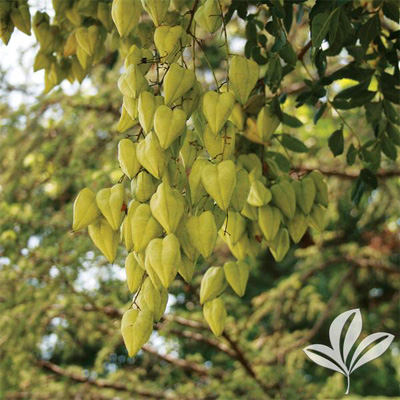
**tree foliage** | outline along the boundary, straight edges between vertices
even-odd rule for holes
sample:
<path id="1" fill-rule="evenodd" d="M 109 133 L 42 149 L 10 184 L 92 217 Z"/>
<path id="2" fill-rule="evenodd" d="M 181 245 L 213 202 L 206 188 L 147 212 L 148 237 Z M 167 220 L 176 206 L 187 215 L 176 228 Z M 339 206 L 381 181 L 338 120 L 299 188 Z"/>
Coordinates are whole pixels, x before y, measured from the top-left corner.
<path id="1" fill-rule="evenodd" d="M 34 105 L 23 104 L 13 109 L 6 100 L 17 89 L 29 94 L 29 88 L 7 86 L 7 73 L 3 79 L 1 113 L 4 122 L 0 138 L 1 188 L 0 194 L 2 293 L 1 343 L 2 359 L 1 396 L 7 399 L 22 398 L 130 398 L 229 399 L 244 398 L 309 399 L 342 398 L 346 383 L 338 374 L 333 375 L 308 362 L 302 350 L 308 343 L 327 343 L 329 322 L 343 310 L 362 308 L 365 335 L 380 330 L 398 333 L 398 222 L 395 214 L 399 206 L 396 161 L 399 143 L 398 118 L 398 7 L 395 1 L 213 1 L 215 20 L 196 14 L 203 2 L 173 0 L 164 18 L 149 8 L 139 14 L 129 33 L 115 28 L 109 1 L 53 1 L 54 14 L 41 11 L 30 17 L 26 1 L 1 1 L 0 35 L 11 47 L 13 27 L 29 35 L 31 26 L 39 44 L 34 69 L 44 69 L 44 94 L 37 97 Z M 128 356 L 121 337 L 119 321 L 132 302 L 122 265 L 128 253 L 121 246 L 112 265 L 93 246 L 85 233 L 71 233 L 72 203 L 83 186 L 97 191 L 117 183 L 121 177 L 117 159 L 117 144 L 124 138 L 139 140 L 146 123 L 132 115 L 131 103 L 116 90 L 123 63 L 126 67 L 134 45 L 151 49 L 134 62 L 145 70 L 153 66 L 147 78 L 155 94 L 166 93 L 163 76 L 174 60 L 162 60 L 161 44 L 153 43 L 154 26 L 163 21 L 165 26 L 182 26 L 185 33 L 176 49 L 179 65 L 194 70 L 203 88 L 224 92 L 229 84 L 243 107 L 236 125 L 235 156 L 257 154 L 266 188 L 287 178 L 294 181 L 317 169 L 328 177 L 329 203 L 327 227 L 319 234 L 312 225 L 297 244 L 288 245 L 286 258 L 279 257 L 277 251 L 260 248 L 256 257 L 245 258 L 250 270 L 245 296 L 238 298 L 240 280 L 223 294 L 228 314 L 221 338 L 214 337 L 205 323 L 199 300 L 201 279 L 211 265 L 220 266 L 233 258 L 221 240 L 210 257 L 205 242 L 197 250 L 201 253 L 190 285 L 180 278 L 171 283 L 168 311 L 156 325 L 150 340 L 134 358 Z M 398 396 L 399 360 L 389 352 L 352 376 L 352 392 L 358 395 Z M 260 73 L 247 96 L 234 87 L 233 66 L 242 43 L 244 56 L 257 62 Z M 94 97 L 82 90 L 69 97 L 58 86 L 65 80 L 82 82 L 85 78 L 98 90 Z M 205 141 L 204 116 L 196 111 L 188 126 Z M 214 333 L 221 333 L 219 324 L 208 316 L 215 307 L 208 303 L 205 315 Z M 264 232 L 251 231 L 249 246 L 261 241 Z M 223 212 L 225 203 L 209 192 Z M 267 200 L 258 193 L 253 204 Z M 185 105 L 171 101 L 176 110 Z M 269 131 L 262 130 L 265 117 Z M 203 143 L 211 156 L 212 148 Z"/>

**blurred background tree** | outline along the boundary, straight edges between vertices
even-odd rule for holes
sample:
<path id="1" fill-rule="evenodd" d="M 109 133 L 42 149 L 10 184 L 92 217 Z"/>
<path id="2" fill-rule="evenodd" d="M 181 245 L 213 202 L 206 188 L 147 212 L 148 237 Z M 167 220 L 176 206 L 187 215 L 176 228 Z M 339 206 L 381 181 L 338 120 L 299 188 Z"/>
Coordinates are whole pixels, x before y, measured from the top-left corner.
<path id="1" fill-rule="evenodd" d="M 257 23 L 262 16 L 256 2 L 234 2 L 225 9 L 233 14 L 229 26 L 231 52 L 252 56 L 262 67 L 271 98 L 279 85 L 277 103 L 287 116 L 278 134 L 290 134 L 310 150 L 304 153 L 298 141 L 283 147 L 276 140 L 268 150 L 280 168 L 300 173 L 317 168 L 328 177 L 330 201 L 328 226 L 322 235 L 310 229 L 298 245 L 293 245 L 283 262 L 277 264 L 269 253 L 262 254 L 253 265 L 245 297 L 239 300 L 231 291 L 225 296 L 229 315 L 226 331 L 219 340 L 206 327 L 197 298 L 201 275 L 208 266 L 199 262 L 191 286 L 178 279 L 173 285 L 166 313 L 140 354 L 129 359 L 119 331 L 120 317 L 131 301 L 125 279 L 122 248 L 116 262 L 110 266 L 84 234 L 71 234 L 72 202 L 81 188 L 87 186 L 96 190 L 116 182 L 121 176 L 116 157 L 117 142 L 126 135 L 117 133 L 121 99 L 116 87 L 122 63 L 116 51 L 110 51 L 91 71 L 88 86 L 72 90 L 64 84 L 47 95 L 37 94 L 30 85 L 13 85 L 6 70 L 2 72 L 0 113 L 2 124 L 0 139 L 0 232 L 1 304 L 0 333 L 1 362 L 0 399 L 279 399 L 342 399 L 346 388 L 345 377 L 311 363 L 301 349 L 311 343 L 328 343 L 330 323 L 340 312 L 359 307 L 363 317 L 363 337 L 380 330 L 399 336 L 399 212 L 399 167 L 396 162 L 398 100 L 398 68 L 391 66 L 398 44 L 392 20 L 398 16 L 398 6 L 392 1 L 357 2 L 335 1 L 337 7 L 349 7 L 341 15 L 337 36 L 345 33 L 344 19 L 350 15 L 354 32 L 369 32 L 370 42 L 361 35 L 340 52 L 311 48 L 309 18 L 326 12 L 331 22 L 335 18 L 322 2 L 263 2 L 277 22 L 283 4 L 286 14 L 292 9 L 292 26 L 286 39 L 295 55 L 289 64 L 285 53 L 270 50 L 273 45 L 284 47 L 274 26 Z M 350 400 L 365 398 L 377 400 L 399 397 L 400 364 L 399 347 L 396 340 L 384 355 L 353 373 Z M 212 84 L 211 64 L 219 80 L 223 80 L 225 48 L 205 39 L 198 61 L 199 74 L 205 86 Z M 222 265 L 230 256 L 222 241 L 213 257 L 213 265 Z M 361 68 L 355 62 L 363 45 L 374 50 L 359 56 Z M 378 28 L 370 28 L 372 17 L 380 21 Z M 278 54 L 286 63 L 278 65 L 274 60 Z M 341 139 L 347 154 L 340 156 Z M 390 73 L 397 81 L 390 87 Z M 380 92 L 370 99 L 368 92 Z M 328 71 L 323 71 L 329 57 Z"/>

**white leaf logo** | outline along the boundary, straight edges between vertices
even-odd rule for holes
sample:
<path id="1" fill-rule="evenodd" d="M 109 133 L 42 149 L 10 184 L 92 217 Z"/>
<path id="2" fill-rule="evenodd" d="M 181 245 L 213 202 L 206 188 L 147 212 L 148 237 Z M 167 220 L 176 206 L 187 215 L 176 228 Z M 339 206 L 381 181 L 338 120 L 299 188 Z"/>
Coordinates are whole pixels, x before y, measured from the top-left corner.
<path id="1" fill-rule="evenodd" d="M 353 309 L 340 314 L 332 323 L 329 330 L 329 335 L 331 347 L 320 344 L 313 344 L 303 349 L 307 356 L 318 365 L 335 371 L 341 373 L 347 377 L 347 387 L 346 394 L 349 394 L 350 382 L 350 376 L 353 371 L 365 364 L 377 358 L 386 351 L 394 339 L 394 335 L 388 333 L 382 332 L 372 334 L 363 339 L 355 351 L 350 362 L 349 355 L 351 351 L 362 331 L 362 317 L 359 309 Z M 341 347 L 341 338 L 346 324 L 352 316 L 353 317 L 344 336 L 344 340 Z"/>

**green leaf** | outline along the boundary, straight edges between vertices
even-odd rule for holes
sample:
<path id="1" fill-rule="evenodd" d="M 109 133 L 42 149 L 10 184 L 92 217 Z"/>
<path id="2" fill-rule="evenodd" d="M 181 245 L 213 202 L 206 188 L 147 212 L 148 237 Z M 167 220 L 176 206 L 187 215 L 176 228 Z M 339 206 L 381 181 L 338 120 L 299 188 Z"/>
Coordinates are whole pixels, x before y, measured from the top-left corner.
<path id="1" fill-rule="evenodd" d="M 278 57 L 271 57 L 268 63 L 268 66 L 266 74 L 266 79 L 269 86 L 273 89 L 279 86 L 280 83 L 282 78 L 282 67 Z"/>
<path id="2" fill-rule="evenodd" d="M 385 0 L 384 4 L 383 5 L 383 12 L 385 16 L 386 17 L 397 23 L 399 22 L 400 17 L 399 6 L 397 2 L 397 0 Z"/>
<path id="3" fill-rule="evenodd" d="M 327 103 L 323 103 L 315 114 L 313 120 L 315 126 L 320 118 L 321 118 L 327 107 Z"/>
<path id="4" fill-rule="evenodd" d="M 386 130 L 387 134 L 390 139 L 395 145 L 400 146 L 400 134 L 399 130 L 395 125 L 388 121 L 387 124 Z"/>
<path id="5" fill-rule="evenodd" d="M 378 187 L 378 181 L 376 177 L 373 173 L 373 172 L 368 169 L 365 168 L 360 171 L 360 179 L 367 185 L 375 189 Z"/>
<path id="6" fill-rule="evenodd" d="M 395 146 L 393 142 L 385 135 L 382 138 L 381 148 L 383 153 L 390 159 L 394 161 L 397 159 L 397 151 Z"/>
<path id="7" fill-rule="evenodd" d="M 341 8 L 337 8 L 330 13 L 325 12 L 318 14 L 313 18 L 311 30 L 312 46 L 317 48 L 320 47 L 327 34 L 330 27 L 331 21 L 334 16 L 339 13 L 340 9 Z"/>
<path id="8" fill-rule="evenodd" d="M 282 172 L 287 173 L 290 171 L 291 165 L 290 161 L 283 154 L 276 152 L 268 151 L 267 153 L 266 151 L 266 156 L 267 160 L 270 159 L 275 162 L 278 167 Z"/>
<path id="9" fill-rule="evenodd" d="M 293 48 L 289 42 L 286 42 L 284 46 L 279 50 L 279 54 L 282 59 L 288 64 L 291 65 L 295 65 L 297 61 L 297 55 L 293 49 Z"/>
<path id="10" fill-rule="evenodd" d="M 397 113 L 395 109 L 389 101 L 385 100 L 383 102 L 384 107 L 384 111 L 388 119 L 389 120 L 394 123 L 399 125 L 400 121 L 400 117 L 398 113 Z"/>
<path id="11" fill-rule="evenodd" d="M 309 150 L 302 141 L 290 135 L 286 134 L 282 134 L 281 138 L 281 142 L 284 147 L 292 151 L 300 153 L 304 153 L 309 151 Z"/>
<path id="12" fill-rule="evenodd" d="M 341 129 L 339 130 L 334 131 L 328 140 L 329 147 L 335 157 L 343 153 L 344 149 L 344 141 L 343 132 Z"/>
<path id="13" fill-rule="evenodd" d="M 339 23 L 340 12 L 336 12 L 332 15 L 329 27 L 328 36 L 330 46 L 332 46 L 334 43 L 337 35 Z"/>
<path id="14" fill-rule="evenodd" d="M 380 31 L 380 25 L 379 14 L 377 13 L 364 24 L 360 29 L 358 33 L 358 37 L 360 40 L 361 44 L 365 51 L 367 49 L 371 41 L 374 40 L 379 33 Z"/>
<path id="15" fill-rule="evenodd" d="M 282 113 L 282 122 L 283 124 L 294 128 L 298 128 L 304 125 L 303 124 L 298 118 L 297 118 L 288 114 L 284 113 Z"/>
<path id="16" fill-rule="evenodd" d="M 351 198 L 352 202 L 356 205 L 358 205 L 365 191 L 366 187 L 366 186 L 363 180 L 359 177 L 356 181 L 352 191 Z"/>
<path id="17" fill-rule="evenodd" d="M 357 154 L 357 150 L 353 144 L 350 144 L 349 148 L 347 152 L 346 159 L 347 163 L 349 166 L 353 165 L 356 159 Z"/>

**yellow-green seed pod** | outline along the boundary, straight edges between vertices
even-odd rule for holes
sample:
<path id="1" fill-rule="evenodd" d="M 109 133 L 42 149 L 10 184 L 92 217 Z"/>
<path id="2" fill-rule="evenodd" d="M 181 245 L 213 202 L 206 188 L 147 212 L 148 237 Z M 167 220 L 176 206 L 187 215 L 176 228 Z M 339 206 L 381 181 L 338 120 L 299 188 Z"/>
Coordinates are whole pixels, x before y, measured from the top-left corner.
<path id="1" fill-rule="evenodd" d="M 140 253 L 144 251 L 151 240 L 155 238 L 161 237 L 163 231 L 161 226 L 153 216 L 150 210 L 150 206 L 147 204 L 140 204 L 137 208 L 134 214 L 132 221 L 132 238 L 135 252 Z"/>
<path id="2" fill-rule="evenodd" d="M 323 174 L 319 171 L 318 170 L 314 170 L 307 176 L 312 179 L 315 185 L 316 189 L 315 201 L 325 207 L 327 207 L 329 199 L 328 194 L 328 189 L 326 183 L 325 183 Z"/>
<path id="3" fill-rule="evenodd" d="M 157 109 L 154 116 L 154 129 L 159 141 L 161 148 L 165 150 L 171 145 L 173 141 L 179 137 L 183 132 L 185 128 L 186 122 L 186 116 L 185 112 L 179 109 L 174 109 L 174 110 L 164 105 L 160 105 Z"/>
<path id="4" fill-rule="evenodd" d="M 151 92 L 145 91 L 140 94 L 138 104 L 138 113 L 139 121 L 145 133 L 148 134 L 153 129 L 154 115 L 158 107 L 162 105 L 164 101 L 163 97 L 153 95 Z"/>
<path id="5" fill-rule="evenodd" d="M 138 120 L 138 99 L 132 97 L 124 96 L 123 97 L 123 107 L 128 113 L 131 118 L 136 121 Z"/>
<path id="6" fill-rule="evenodd" d="M 154 322 L 158 322 L 161 318 L 165 311 L 168 299 L 168 294 L 167 290 L 163 287 L 160 292 L 153 284 L 151 279 L 147 278 L 143 283 L 142 287 L 137 300 L 139 306 L 141 310 L 150 310 L 153 315 Z"/>
<path id="7" fill-rule="evenodd" d="M 76 31 L 74 30 L 68 37 L 64 46 L 63 53 L 64 57 L 68 57 L 73 55 L 76 54 L 78 43 L 76 37 Z"/>
<path id="8" fill-rule="evenodd" d="M 10 18 L 15 27 L 27 35 L 31 36 L 31 20 L 30 15 L 29 8 L 27 3 L 21 3 L 16 7 L 11 7 Z M 4 2 L 2 2 L 1 7 L 4 7 Z"/>
<path id="9" fill-rule="evenodd" d="M 137 143 L 133 143 L 130 139 L 121 139 L 118 145 L 118 159 L 122 172 L 130 179 L 136 176 L 141 166 L 137 158 L 136 153 Z"/>
<path id="10" fill-rule="evenodd" d="M 143 203 L 149 200 L 155 192 L 157 188 L 157 185 L 152 175 L 145 171 L 141 171 L 131 182 L 131 192 L 133 197 L 138 201 Z"/>
<path id="11" fill-rule="evenodd" d="M 130 292 L 133 293 L 137 291 L 139 287 L 142 282 L 145 272 L 136 259 L 135 255 L 133 253 L 129 253 L 125 261 L 125 268 L 127 279 L 128 287 Z"/>
<path id="12" fill-rule="evenodd" d="M 206 302 L 203 307 L 203 314 L 214 335 L 221 336 L 224 330 L 226 322 L 227 314 L 223 300 L 220 298 L 216 298 L 216 299 Z"/>
<path id="13" fill-rule="evenodd" d="M 113 28 L 113 22 L 111 14 L 112 4 L 107 2 L 102 1 L 98 3 L 97 12 L 97 17 L 99 20 L 103 25 L 108 32 L 111 32 Z"/>
<path id="14" fill-rule="evenodd" d="M 309 223 L 310 227 L 316 230 L 321 233 L 324 231 L 326 223 L 325 219 L 326 209 L 325 207 L 320 204 L 314 204 L 310 213 Z"/>
<path id="15" fill-rule="evenodd" d="M 111 14 L 114 22 L 117 28 L 119 34 L 121 38 L 127 37 L 137 24 L 141 15 L 142 7 L 140 2 L 136 0 L 113 0 Z"/>
<path id="16" fill-rule="evenodd" d="M 125 201 L 125 192 L 124 188 L 122 184 L 117 184 L 112 187 L 100 190 L 96 196 L 96 202 L 98 207 L 103 215 L 109 223 L 113 230 L 117 231 L 120 227 L 124 216 L 123 205 Z"/>
<path id="17" fill-rule="evenodd" d="M 166 155 L 161 147 L 157 137 L 154 132 L 150 132 L 144 140 L 140 141 L 137 147 L 137 157 L 140 164 L 152 175 L 157 179 L 161 178 L 165 170 L 166 164 Z"/>
<path id="18" fill-rule="evenodd" d="M 77 48 L 76 55 L 78 60 L 80 64 L 84 70 L 88 69 L 93 63 L 93 57 L 91 57 L 84 51 L 82 47 L 78 46 Z"/>
<path id="19" fill-rule="evenodd" d="M 236 134 L 234 125 L 228 121 L 224 127 L 223 127 L 218 135 L 215 135 L 211 130 L 210 126 L 208 124 L 206 127 L 203 134 L 203 139 L 205 147 L 211 159 L 218 161 L 229 159 L 231 157 L 235 149 L 235 144 Z"/>
<path id="20" fill-rule="evenodd" d="M 188 220 L 186 226 L 186 230 L 190 241 L 193 246 L 201 253 L 204 258 L 207 258 L 211 255 L 215 245 L 217 237 L 217 230 L 214 216 L 210 211 L 206 211 L 198 216 L 191 216 Z"/>
<path id="21" fill-rule="evenodd" d="M 152 65 L 153 55 L 150 49 L 146 48 L 142 48 L 142 49 L 135 45 L 132 45 L 129 49 L 125 59 L 124 65 L 126 70 L 131 64 L 137 65 L 143 74 L 144 76 L 148 72 Z"/>
<path id="22" fill-rule="evenodd" d="M 188 218 L 185 214 L 181 220 L 175 233 L 180 243 L 181 248 L 185 256 L 186 255 L 189 259 L 189 260 L 195 263 L 199 255 L 198 251 L 195 248 L 191 243 L 191 241 L 190 241 L 186 230 L 186 226 Z"/>
<path id="23" fill-rule="evenodd" d="M 132 64 L 127 68 L 126 72 L 121 75 L 118 81 L 118 87 L 122 94 L 129 97 L 137 99 L 141 92 L 148 90 L 149 86 L 147 81 L 139 67 L 139 66 Z"/>
<path id="24" fill-rule="evenodd" d="M 138 353 L 141 348 L 149 339 L 153 329 L 153 313 L 149 310 L 144 310 L 140 311 L 136 309 L 130 309 L 124 313 L 121 323 L 121 331 L 126 348 L 127 348 L 129 357 L 134 357 Z"/>
<path id="25" fill-rule="evenodd" d="M 272 195 L 270 191 L 262 182 L 258 180 L 255 180 L 251 183 L 249 195 L 247 199 L 247 202 L 252 206 L 257 207 L 261 207 L 268 204 L 271 200 L 272 199 Z"/>
<path id="26" fill-rule="evenodd" d="M 155 26 L 157 26 L 161 25 L 161 23 L 165 21 L 165 19 L 168 9 L 170 5 L 170 0 L 142 0 L 142 3 L 144 10 L 148 13 L 152 20 Z"/>
<path id="27" fill-rule="evenodd" d="M 207 159 L 197 158 L 194 162 L 191 169 L 189 176 L 189 184 L 192 203 L 193 205 L 198 203 L 203 197 L 206 193 L 202 181 L 202 173 L 203 169 L 208 163 Z"/>
<path id="28" fill-rule="evenodd" d="M 226 287 L 226 283 L 223 268 L 221 267 L 210 267 L 203 276 L 200 289 L 200 303 L 202 304 L 213 299 L 218 296 L 223 292 Z"/>
<path id="29" fill-rule="evenodd" d="M 220 238 L 226 243 L 229 249 L 235 258 L 240 261 L 244 260 L 251 250 L 250 247 L 248 235 L 246 233 L 242 235 L 238 241 L 234 244 L 232 243 L 229 235 L 222 230 L 220 230 L 219 233 Z"/>
<path id="30" fill-rule="evenodd" d="M 188 117 L 188 119 L 197 108 L 199 104 L 202 92 L 203 91 L 202 86 L 195 78 L 195 81 L 192 88 L 187 91 L 181 98 L 182 99 L 181 103 L 181 107 Z M 187 70 L 190 71 L 192 70 Z"/>
<path id="31" fill-rule="evenodd" d="M 281 228 L 273 240 L 270 244 L 270 249 L 271 253 L 276 261 L 280 262 L 283 260 L 289 250 L 290 244 L 289 234 L 286 228 Z"/>
<path id="32" fill-rule="evenodd" d="M 239 56 L 234 56 L 230 62 L 229 71 L 229 80 L 232 90 L 240 104 L 243 105 L 247 102 L 251 92 L 256 84 L 259 76 L 259 68 L 258 64 L 254 61 L 245 57 Z"/>
<path id="33" fill-rule="evenodd" d="M 279 126 L 280 122 L 279 118 L 271 111 L 270 107 L 266 106 L 259 111 L 257 118 L 257 124 L 256 122 L 258 136 L 262 142 L 268 141 Z"/>
<path id="34" fill-rule="evenodd" d="M 272 196 L 274 204 L 280 209 L 285 216 L 289 219 L 293 218 L 296 210 L 296 197 L 295 192 L 292 185 L 287 181 L 283 181 L 277 184 L 276 184 L 271 187 Z"/>
<path id="35" fill-rule="evenodd" d="M 215 201 L 223 211 L 227 211 L 230 204 L 231 198 L 235 188 L 236 182 L 236 173 L 235 164 L 230 160 L 226 160 L 216 165 L 210 163 L 203 167 L 202 178 L 203 185 L 207 192 Z"/>
<path id="36" fill-rule="evenodd" d="M 185 95 L 195 84 L 195 76 L 194 71 L 180 67 L 178 63 L 173 63 L 170 67 L 168 71 L 165 76 L 163 85 L 164 89 L 165 103 L 168 106 L 170 106 Z"/>
<path id="37" fill-rule="evenodd" d="M 241 298 L 245 293 L 247 283 L 249 276 L 249 265 L 242 261 L 235 262 L 232 261 L 225 263 L 223 267 L 226 279 L 229 284 L 237 295 Z"/>
<path id="38" fill-rule="evenodd" d="M 186 133 L 184 141 L 182 146 L 180 150 L 180 158 L 182 163 L 186 170 L 190 170 L 191 167 L 202 151 L 202 147 L 199 142 L 199 139 L 195 132 L 191 129 L 186 129 Z"/>
<path id="39" fill-rule="evenodd" d="M 121 226 L 121 238 L 125 245 L 125 247 L 128 252 L 132 250 L 133 248 L 132 229 L 132 225 L 133 217 L 136 211 L 136 210 L 140 204 L 138 201 L 132 200 L 128 208 L 128 211 L 126 217 L 125 217 Z"/>
<path id="40" fill-rule="evenodd" d="M 232 112 L 234 105 L 235 100 L 233 94 L 229 92 L 219 94 L 219 93 L 213 91 L 209 91 L 204 94 L 202 106 L 203 113 L 209 125 L 212 132 L 217 135 L 228 120 Z"/>
<path id="41" fill-rule="evenodd" d="M 164 239 L 153 239 L 146 248 L 146 258 L 145 262 L 146 272 L 149 268 L 154 271 L 165 288 L 168 288 L 174 279 L 180 266 L 181 262 L 180 244 L 176 236 L 172 233 L 167 235 Z"/>
<path id="42" fill-rule="evenodd" d="M 232 195 L 231 202 L 232 207 L 238 212 L 242 212 L 243 208 L 245 205 L 249 194 L 250 188 L 250 183 L 248 173 L 245 169 L 238 169 L 236 173 L 236 183 L 234 191 Z"/>
<path id="43" fill-rule="evenodd" d="M 212 34 L 216 32 L 220 28 L 222 24 L 222 19 L 221 12 L 219 7 L 218 0 L 206 0 L 203 5 L 198 8 L 195 14 L 195 19 L 196 23 L 202 27 L 206 31 Z"/>
<path id="44" fill-rule="evenodd" d="M 309 223 L 309 216 L 304 214 L 301 210 L 297 210 L 295 214 L 294 218 L 288 221 L 288 229 L 290 236 L 292 239 L 294 243 L 299 243 L 301 239 L 304 235 L 307 230 Z"/>
<path id="45" fill-rule="evenodd" d="M 258 209 L 258 224 L 264 236 L 268 242 L 271 242 L 275 237 L 279 230 L 280 224 L 281 226 L 282 215 L 280 211 L 277 207 L 267 205 L 262 207 Z"/>
<path id="46" fill-rule="evenodd" d="M 296 196 L 296 201 L 299 207 L 305 214 L 309 214 L 314 203 L 316 192 L 314 181 L 310 178 L 306 177 L 300 181 L 293 181 L 292 183 Z"/>
<path id="47" fill-rule="evenodd" d="M 184 213 L 185 203 L 181 193 L 177 190 L 170 187 L 167 183 L 163 182 L 158 187 L 156 192 L 152 197 L 150 203 L 151 212 L 164 229 L 167 234 L 175 232 Z"/>
<path id="48" fill-rule="evenodd" d="M 257 207 L 252 206 L 248 203 L 246 202 L 241 212 L 242 215 L 248 219 L 252 221 L 257 221 L 258 217 L 258 212 Z"/>
<path id="49" fill-rule="evenodd" d="M 125 107 L 122 107 L 122 111 L 120 119 L 117 126 L 117 131 L 121 133 L 124 132 L 137 124 L 139 122 L 136 120 L 132 119 Z"/>
<path id="50" fill-rule="evenodd" d="M 236 127 L 239 131 L 243 131 L 244 127 L 244 115 L 242 107 L 239 103 L 235 103 L 231 114 L 229 118 L 229 122 L 230 120 Z"/>
<path id="51" fill-rule="evenodd" d="M 99 217 L 101 213 L 96 203 L 96 195 L 92 190 L 88 188 L 83 188 L 79 193 L 74 203 L 73 210 L 73 231 L 77 231 L 83 229 L 91 224 Z"/>
<path id="52" fill-rule="evenodd" d="M 230 241 L 234 246 L 237 243 L 245 232 L 246 228 L 246 220 L 240 213 L 232 211 L 228 211 L 227 218 L 226 218 L 222 227 L 223 233 L 229 235 Z"/>
<path id="53" fill-rule="evenodd" d="M 118 238 L 118 233 L 114 231 L 106 219 L 101 217 L 99 218 L 93 223 L 88 227 L 89 236 L 95 244 L 111 264 L 114 261 L 117 253 L 119 237 Z"/>
<path id="54" fill-rule="evenodd" d="M 171 27 L 171 26 L 164 25 L 156 28 L 154 35 L 154 42 L 162 62 L 173 62 L 179 50 L 179 40 L 181 39 L 183 32 L 183 28 L 179 25 Z M 169 105 L 169 103 L 166 96 L 166 104 Z"/>
<path id="55" fill-rule="evenodd" d="M 256 154 L 252 153 L 248 154 L 242 154 L 238 157 L 237 162 L 238 169 L 239 168 L 243 168 L 250 174 L 251 172 L 251 174 L 254 179 L 258 179 L 261 180 L 262 178 L 262 166 L 261 162 L 259 158 Z"/>
<path id="56" fill-rule="evenodd" d="M 180 274 L 185 281 L 185 282 L 190 283 L 192 279 L 194 272 L 196 261 L 192 262 L 186 254 L 182 254 L 181 259 L 181 264 L 178 270 L 179 276 Z"/>
<path id="57" fill-rule="evenodd" d="M 88 28 L 80 27 L 76 29 L 75 34 L 76 40 L 78 44 L 89 56 L 93 56 L 95 52 L 98 41 L 100 38 L 100 34 L 98 26 L 93 25 Z"/>

